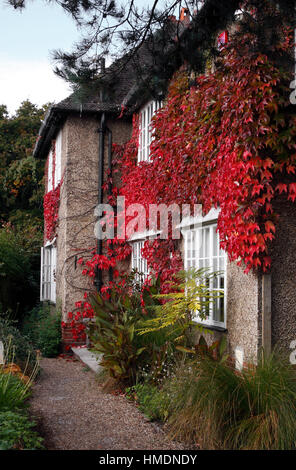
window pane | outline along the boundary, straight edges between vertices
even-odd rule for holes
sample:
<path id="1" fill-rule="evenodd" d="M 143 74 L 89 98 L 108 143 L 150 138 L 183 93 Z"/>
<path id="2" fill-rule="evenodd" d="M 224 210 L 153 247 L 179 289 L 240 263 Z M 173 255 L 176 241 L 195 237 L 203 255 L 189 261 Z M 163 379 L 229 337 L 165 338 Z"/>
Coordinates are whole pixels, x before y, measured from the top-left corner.
<path id="1" fill-rule="evenodd" d="M 205 228 L 203 231 L 203 235 L 204 251 L 204 257 L 209 257 L 210 255 L 210 230 L 209 228 Z"/>
<path id="2" fill-rule="evenodd" d="M 216 227 L 214 225 L 213 230 L 213 255 L 216 256 L 217 256 L 218 248 L 218 243 L 219 243 L 218 239 L 218 235 L 216 231 Z"/>
<path id="3" fill-rule="evenodd" d="M 192 243 L 191 248 L 191 254 L 193 259 L 197 258 L 196 257 L 196 232 L 194 231 L 191 232 L 192 236 L 191 243 Z"/>
<path id="4" fill-rule="evenodd" d="M 53 189 L 52 186 L 53 181 L 52 180 L 53 167 L 52 163 L 52 151 L 50 151 L 48 159 L 48 189 L 47 187 L 48 192 L 52 190 Z"/>
<path id="5" fill-rule="evenodd" d="M 198 254 L 198 258 L 202 258 L 203 256 L 203 238 L 202 229 L 198 229 L 196 233 L 198 238 L 197 243 Z"/>
<path id="6" fill-rule="evenodd" d="M 212 267 L 213 271 L 215 272 L 219 270 L 219 263 L 217 258 L 213 258 Z"/>

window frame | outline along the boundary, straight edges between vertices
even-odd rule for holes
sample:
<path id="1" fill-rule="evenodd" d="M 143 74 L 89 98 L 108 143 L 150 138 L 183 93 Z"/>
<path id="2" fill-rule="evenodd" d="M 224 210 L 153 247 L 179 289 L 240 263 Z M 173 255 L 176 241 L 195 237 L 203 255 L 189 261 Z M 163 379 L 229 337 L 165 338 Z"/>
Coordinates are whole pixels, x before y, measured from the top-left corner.
<path id="1" fill-rule="evenodd" d="M 142 242 L 143 246 L 146 241 L 153 240 L 159 235 L 162 233 L 159 229 L 158 231 L 152 230 L 147 230 L 144 232 L 135 232 L 128 240 L 133 250 L 133 245 L 136 243 Z M 145 280 L 151 273 L 150 269 L 147 266 Z M 133 253 L 132 251 L 131 258 L 131 269 L 132 269 L 136 268 L 133 265 Z M 146 260 L 141 256 L 143 260 L 147 262 L 147 260 Z"/>
<path id="2" fill-rule="evenodd" d="M 54 190 L 58 186 L 61 181 L 62 174 L 61 170 L 62 162 L 62 130 L 60 130 L 57 135 L 55 140 L 52 141 L 52 147 L 49 152 L 48 157 L 47 181 L 47 192 Z"/>
<path id="3" fill-rule="evenodd" d="M 50 149 L 48 159 L 48 166 L 47 185 L 47 192 L 49 192 L 53 190 L 53 153 L 52 149 Z"/>
<path id="4" fill-rule="evenodd" d="M 151 121 L 156 112 L 160 109 L 162 105 L 161 101 L 154 100 L 150 100 L 140 109 L 139 114 L 139 135 L 138 152 L 137 159 L 138 163 L 150 161 L 150 147 L 152 140 L 152 136 Z"/>
<path id="5" fill-rule="evenodd" d="M 137 269 L 136 279 L 139 283 L 143 284 L 150 274 L 150 269 L 149 271 L 147 260 L 142 256 L 141 251 L 144 246 L 144 244 L 146 240 L 144 239 L 138 239 L 131 242 L 132 251 L 131 256 L 131 269 Z M 134 253 L 136 249 L 136 256 L 134 256 Z"/>
<path id="6" fill-rule="evenodd" d="M 61 181 L 61 165 L 62 145 L 62 130 L 60 130 L 56 136 L 55 145 L 55 189 Z"/>
<path id="7" fill-rule="evenodd" d="M 54 240 L 52 243 L 48 243 L 43 247 L 41 247 L 41 261 L 40 284 L 40 301 L 47 301 L 51 303 L 56 304 L 56 270 L 57 250 Z"/>
<path id="8" fill-rule="evenodd" d="M 223 271 L 224 285 L 223 291 L 224 291 L 223 305 L 224 313 L 224 317 L 223 321 L 214 319 L 214 312 L 211 308 L 209 318 L 205 319 L 199 318 L 197 313 L 192 319 L 205 326 L 222 328 L 226 330 L 227 322 L 227 259 L 226 252 L 220 248 L 219 235 L 217 231 L 217 218 L 211 220 L 209 217 L 205 217 L 205 222 L 201 216 L 198 221 L 193 219 L 191 225 L 189 223 L 182 227 L 182 234 L 184 242 L 184 270 L 188 269 L 191 267 L 198 269 L 200 266 L 198 260 L 204 260 L 208 259 L 209 261 L 210 268 L 214 270 L 212 265 L 215 257 L 217 261 L 217 271 L 220 271 L 220 260 L 223 259 L 224 267 Z M 209 252 L 208 256 L 198 257 L 199 241 L 198 236 L 195 236 L 195 257 L 188 257 L 188 235 L 190 235 L 192 240 L 193 233 L 197 234 L 200 231 L 204 231 L 205 229 L 209 229 Z M 213 236 L 215 230 L 217 237 L 217 250 L 215 255 L 213 251 Z M 221 279 L 221 275 L 218 278 L 218 286 L 213 288 L 213 290 L 222 290 L 220 285 Z"/>

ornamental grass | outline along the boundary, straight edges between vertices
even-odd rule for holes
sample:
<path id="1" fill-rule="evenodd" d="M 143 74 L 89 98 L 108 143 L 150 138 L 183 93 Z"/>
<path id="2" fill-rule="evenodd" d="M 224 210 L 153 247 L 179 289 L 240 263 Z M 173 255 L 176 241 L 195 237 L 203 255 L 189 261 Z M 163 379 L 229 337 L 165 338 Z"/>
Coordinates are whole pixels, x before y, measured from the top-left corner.
<path id="1" fill-rule="evenodd" d="M 28 366 L 29 366 L 30 357 L 28 356 L 26 365 L 22 371 L 19 366 L 14 363 L 14 357 L 15 353 L 11 341 L 8 344 L 9 346 L 5 352 L 4 363 L 0 365 L 0 412 L 18 409 L 26 407 L 26 400 L 30 394 L 30 389 L 37 374 L 39 369 L 39 362 L 35 361 L 35 366 L 30 374 L 27 375 Z"/>
<path id="2" fill-rule="evenodd" d="M 167 385 L 171 400 L 171 409 L 169 423 L 170 432 L 173 436 L 186 442 L 194 443 L 204 449 L 279 450 L 296 449 L 296 373 L 292 366 L 276 352 L 267 357 L 262 355 L 256 367 L 252 366 L 239 372 L 227 364 L 205 357 L 198 363 L 193 363 L 185 369 L 180 370 L 172 383 Z"/>

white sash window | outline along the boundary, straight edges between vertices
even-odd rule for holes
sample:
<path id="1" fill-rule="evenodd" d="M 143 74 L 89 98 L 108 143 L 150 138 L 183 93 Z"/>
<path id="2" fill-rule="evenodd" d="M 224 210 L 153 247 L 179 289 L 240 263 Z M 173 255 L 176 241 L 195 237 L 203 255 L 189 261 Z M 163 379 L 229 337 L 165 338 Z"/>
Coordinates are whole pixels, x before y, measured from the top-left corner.
<path id="1" fill-rule="evenodd" d="M 152 141 L 152 137 L 151 120 L 156 111 L 162 106 L 161 102 L 155 101 L 151 101 L 143 107 L 140 111 L 139 116 L 139 139 L 138 158 L 138 162 L 149 161 L 150 145 Z"/>
<path id="2" fill-rule="evenodd" d="M 62 143 L 62 130 L 58 134 L 54 143 L 55 147 L 55 159 L 54 154 L 52 149 L 50 150 L 48 158 L 48 180 L 47 191 L 49 192 L 57 187 L 61 180 L 61 165 Z"/>
<path id="3" fill-rule="evenodd" d="M 138 273 L 136 276 L 137 281 L 142 282 L 148 277 L 149 273 L 148 265 L 147 264 L 147 260 L 143 258 L 141 251 L 144 246 L 145 241 L 143 240 L 141 241 L 136 241 L 132 243 L 132 264 L 131 262 L 132 269 L 137 269 Z"/>
<path id="4" fill-rule="evenodd" d="M 56 137 L 55 146 L 55 188 L 60 183 L 61 179 L 61 163 L 62 143 L 62 131 L 60 131 Z"/>
<path id="5" fill-rule="evenodd" d="M 210 280 L 210 287 L 213 291 L 220 290 L 224 292 L 224 297 L 216 299 L 213 306 L 209 309 L 207 319 L 198 321 L 210 326 L 226 327 L 226 255 L 224 250 L 220 249 L 220 245 L 219 236 L 216 230 L 217 226 L 215 221 L 211 222 L 209 221 L 204 224 L 200 223 L 193 226 L 193 228 L 187 227 L 183 227 L 182 233 L 184 238 L 184 269 L 194 268 L 198 269 L 203 268 L 209 268 L 209 272 L 221 272 L 215 278 Z"/>
<path id="6" fill-rule="evenodd" d="M 52 191 L 53 187 L 53 154 L 52 150 L 50 150 L 48 160 L 48 177 L 47 192 L 48 192 Z"/>
<path id="7" fill-rule="evenodd" d="M 40 291 L 40 301 L 49 301 L 56 304 L 56 247 L 52 245 L 41 247 L 41 268 Z"/>

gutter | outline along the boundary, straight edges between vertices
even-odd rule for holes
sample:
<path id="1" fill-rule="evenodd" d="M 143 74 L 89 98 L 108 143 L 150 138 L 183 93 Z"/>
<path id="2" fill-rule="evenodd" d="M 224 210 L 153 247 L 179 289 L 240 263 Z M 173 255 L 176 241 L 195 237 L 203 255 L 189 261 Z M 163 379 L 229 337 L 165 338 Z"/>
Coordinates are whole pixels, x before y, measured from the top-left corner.
<path id="1" fill-rule="evenodd" d="M 36 143 L 34 148 L 33 155 L 34 158 L 38 158 L 47 157 L 48 151 L 49 151 L 52 139 L 54 138 L 60 128 L 63 117 L 61 112 L 56 108 L 52 107 L 47 113 L 39 131 L 39 135 Z"/>

